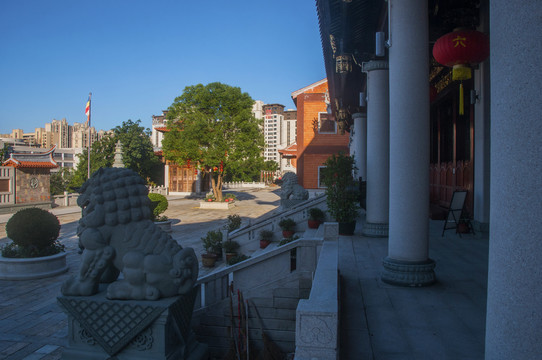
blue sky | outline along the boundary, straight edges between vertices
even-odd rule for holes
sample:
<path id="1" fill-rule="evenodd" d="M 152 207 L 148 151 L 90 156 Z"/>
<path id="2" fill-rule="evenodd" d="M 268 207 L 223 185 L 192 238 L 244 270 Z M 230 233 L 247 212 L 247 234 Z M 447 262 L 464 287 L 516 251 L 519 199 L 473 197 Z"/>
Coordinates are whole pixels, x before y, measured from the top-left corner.
<path id="1" fill-rule="evenodd" d="M 90 1 L 68 0 L 0 0 L 0 133 L 9 133 L 13 127 L 29 132 L 52 120 L 66 118 L 70 124 L 85 121 L 84 109 L 88 96 L 92 92 L 92 125 L 99 129 L 108 130 L 129 119 L 140 120 L 145 127 L 151 127 L 151 116 L 161 114 L 188 85 L 205 84 L 216 81 L 239 87 L 254 99 L 270 103 L 282 103 L 288 108 L 295 108 L 290 96 L 292 92 L 325 78 L 325 72 L 314 0 L 152 0 L 104 0 Z"/>

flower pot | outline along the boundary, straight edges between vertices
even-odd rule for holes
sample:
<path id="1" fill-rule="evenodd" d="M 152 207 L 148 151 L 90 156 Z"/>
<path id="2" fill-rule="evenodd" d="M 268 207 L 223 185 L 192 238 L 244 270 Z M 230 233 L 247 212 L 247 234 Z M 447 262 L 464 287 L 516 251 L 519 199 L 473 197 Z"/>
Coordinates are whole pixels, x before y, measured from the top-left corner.
<path id="1" fill-rule="evenodd" d="M 261 249 L 265 249 L 271 242 L 271 240 L 268 240 L 260 239 L 260 247 Z"/>
<path id="2" fill-rule="evenodd" d="M 355 221 L 351 222 L 339 222 L 339 235 L 345 235 L 350 236 L 354 234 L 356 223 Z"/>
<path id="3" fill-rule="evenodd" d="M 201 255 L 202 259 L 202 265 L 205 267 L 214 267 L 218 257 L 216 254 L 212 253 L 206 253 Z"/>
<path id="4" fill-rule="evenodd" d="M 288 238 L 292 237 L 295 233 L 295 231 L 291 230 L 284 230 L 283 229 L 282 234 L 284 238 Z"/>
<path id="5" fill-rule="evenodd" d="M 39 279 L 54 276 L 65 272 L 69 269 L 66 264 L 66 252 L 62 252 L 57 254 L 45 257 L 29 258 L 10 258 L 0 257 L 0 279 L 5 280 L 20 280 Z"/>
<path id="6" fill-rule="evenodd" d="M 238 255 L 237 254 L 236 252 L 226 252 L 226 262 L 228 262 L 229 264 L 230 259 Z"/>
<path id="7" fill-rule="evenodd" d="M 322 222 L 318 220 L 310 220 L 309 218 L 308 223 L 308 227 L 312 229 L 317 229 Z"/>

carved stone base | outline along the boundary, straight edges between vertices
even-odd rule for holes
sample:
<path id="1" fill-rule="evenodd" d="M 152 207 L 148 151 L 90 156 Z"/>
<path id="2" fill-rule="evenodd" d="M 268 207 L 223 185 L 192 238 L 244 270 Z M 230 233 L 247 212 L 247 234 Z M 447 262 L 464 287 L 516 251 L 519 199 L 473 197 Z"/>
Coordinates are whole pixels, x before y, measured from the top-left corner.
<path id="1" fill-rule="evenodd" d="M 232 202 L 202 202 L 204 201 L 200 202 L 200 209 L 209 209 L 222 210 L 226 210 L 235 207 L 235 204 Z"/>
<path id="2" fill-rule="evenodd" d="M 190 328 L 190 323 L 195 296 L 195 291 L 189 295 L 168 298 L 155 301 L 139 301 L 131 300 L 123 301 L 106 299 L 104 292 L 88 297 L 60 296 L 58 301 L 68 316 L 68 346 L 63 350 L 62 359 L 67 360 L 114 359 L 118 360 L 131 359 L 139 360 L 148 359 L 207 359 L 208 353 L 207 347 L 197 342 L 193 333 Z"/>
<path id="3" fill-rule="evenodd" d="M 434 270 L 436 263 L 431 259 L 421 262 L 413 262 L 396 260 L 387 257 L 383 259 L 383 265 L 384 269 L 382 273 L 381 280 L 386 283 L 393 285 L 416 287 L 432 285 L 436 280 Z"/>
<path id="4" fill-rule="evenodd" d="M 368 237 L 388 237 L 389 235 L 389 224 L 387 223 L 374 223 L 366 222 L 363 226 L 362 231 L 362 235 Z"/>

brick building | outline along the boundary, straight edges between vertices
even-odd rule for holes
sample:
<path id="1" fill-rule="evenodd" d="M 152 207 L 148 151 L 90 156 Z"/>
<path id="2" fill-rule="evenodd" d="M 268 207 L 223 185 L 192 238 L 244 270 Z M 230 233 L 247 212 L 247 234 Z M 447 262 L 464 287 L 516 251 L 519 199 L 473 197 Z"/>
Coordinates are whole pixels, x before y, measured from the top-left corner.
<path id="1" fill-rule="evenodd" d="M 320 183 L 320 171 L 326 159 L 331 155 L 343 151 L 349 154 L 349 133 L 340 134 L 337 128 L 337 123 L 328 113 L 326 100 L 328 92 L 328 85 L 327 78 L 319 81 L 292 93 L 292 98 L 297 108 L 297 171 L 298 181 L 300 185 L 307 189 L 317 189 L 322 187 Z"/>

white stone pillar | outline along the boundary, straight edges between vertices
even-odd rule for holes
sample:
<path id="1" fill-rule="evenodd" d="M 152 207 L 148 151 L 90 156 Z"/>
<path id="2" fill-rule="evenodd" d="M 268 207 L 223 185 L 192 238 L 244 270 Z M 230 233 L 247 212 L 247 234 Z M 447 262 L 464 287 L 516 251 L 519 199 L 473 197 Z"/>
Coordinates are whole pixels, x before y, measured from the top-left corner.
<path id="1" fill-rule="evenodd" d="M 491 157 L 490 228 L 485 358 L 493 360 L 540 359 L 542 352 L 542 273 L 541 269 L 542 247 L 542 160 L 542 133 L 540 84 L 542 84 L 542 73 L 539 66 L 542 61 L 542 28 L 542 8 L 539 1 L 529 1 L 513 2 L 501 0 L 490 0 L 491 123 Z"/>
<path id="2" fill-rule="evenodd" d="M 363 236 L 388 237 L 389 205 L 389 74 L 387 61 L 371 61 L 363 64 L 363 71 L 367 73 L 367 169 L 366 221 L 362 230 Z"/>
<path id="3" fill-rule="evenodd" d="M 391 26 L 389 56 L 390 98 L 390 181 L 389 238 L 388 255 L 383 262 L 382 280 L 391 284 L 410 286 L 430 285 L 435 282 L 434 262 L 428 258 L 429 223 L 429 142 L 430 138 L 429 113 L 429 88 L 428 7 L 427 0 L 391 0 L 389 17 Z"/>
<path id="4" fill-rule="evenodd" d="M 367 171 L 367 115 L 364 113 L 355 113 L 352 115 L 354 127 L 351 130 L 351 139 L 350 154 L 354 156 L 355 164 L 357 169 L 355 172 L 355 177 L 357 180 L 360 176 L 364 182 L 366 181 Z"/>

